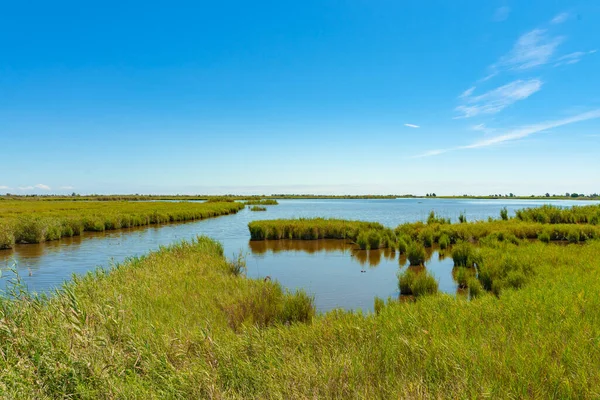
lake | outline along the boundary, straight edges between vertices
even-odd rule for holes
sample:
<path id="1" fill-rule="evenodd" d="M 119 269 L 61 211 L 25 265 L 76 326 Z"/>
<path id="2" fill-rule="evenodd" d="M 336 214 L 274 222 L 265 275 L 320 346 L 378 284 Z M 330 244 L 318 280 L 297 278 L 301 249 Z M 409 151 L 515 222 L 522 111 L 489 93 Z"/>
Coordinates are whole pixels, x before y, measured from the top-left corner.
<path id="1" fill-rule="evenodd" d="M 512 215 L 516 209 L 550 204 L 566 206 L 600 203 L 591 201 L 547 200 L 498 200 L 432 199 L 339 200 L 280 200 L 277 206 L 267 206 L 267 212 L 253 212 L 246 208 L 237 214 L 188 223 L 172 224 L 99 233 L 85 233 L 81 236 L 38 244 L 17 245 L 11 250 L 0 250 L 0 263 L 4 268 L 15 267 L 23 281 L 32 292 L 47 292 L 59 286 L 73 274 L 82 274 L 99 266 L 106 267 L 123 261 L 128 257 L 144 254 L 161 246 L 200 235 L 207 235 L 221 242 L 228 258 L 240 253 L 246 254 L 247 276 L 253 278 L 270 277 L 290 289 L 302 288 L 314 296 L 317 309 L 323 311 L 339 308 L 368 311 L 372 310 L 374 297 L 399 297 L 396 273 L 407 261 L 389 250 L 361 251 L 351 244 L 336 240 L 251 242 L 247 226 L 251 220 L 308 217 L 323 217 L 375 221 L 392 228 L 402 223 L 427 219 L 430 210 L 456 221 L 462 212 L 469 221 L 499 217 L 500 210 L 505 206 Z M 452 278 L 452 260 L 440 257 L 436 249 L 430 252 L 426 266 L 439 281 L 440 290 L 452 294 L 457 294 L 457 287 Z M 3 284 L 12 273 L 4 271 Z"/>

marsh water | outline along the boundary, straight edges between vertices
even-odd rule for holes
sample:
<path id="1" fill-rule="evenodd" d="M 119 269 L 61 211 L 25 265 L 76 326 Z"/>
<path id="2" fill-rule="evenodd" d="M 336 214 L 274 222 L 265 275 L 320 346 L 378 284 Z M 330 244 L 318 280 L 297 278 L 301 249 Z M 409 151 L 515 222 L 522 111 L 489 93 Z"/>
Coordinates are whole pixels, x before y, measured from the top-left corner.
<path id="1" fill-rule="evenodd" d="M 280 200 L 277 206 L 268 206 L 267 212 L 252 212 L 247 208 L 236 214 L 200 221 L 94 233 L 85 233 L 81 236 L 39 244 L 17 245 L 13 250 L 0 250 L 0 264 L 3 270 L 2 286 L 12 274 L 5 269 L 13 267 L 31 292 L 48 292 L 58 287 L 73 274 L 81 274 L 99 267 L 109 267 L 130 257 L 144 254 L 161 246 L 200 235 L 210 236 L 223 244 L 226 256 L 231 257 L 241 252 L 246 255 L 247 277 L 260 278 L 269 276 L 291 290 L 302 288 L 314 296 L 318 311 L 325 311 L 336 308 L 372 310 L 374 297 L 399 297 L 396 274 L 400 268 L 406 268 L 406 260 L 397 253 L 386 250 L 361 251 L 350 243 L 334 240 L 299 241 L 293 240 L 251 242 L 247 226 L 251 220 L 308 217 L 323 217 L 375 221 L 394 228 L 401 223 L 425 220 L 431 210 L 455 221 L 462 212 L 469 221 L 497 217 L 504 206 L 512 213 L 517 209 L 548 204 L 570 206 L 584 203 L 579 201 L 547 200 L 395 199 L 375 200 Z M 438 279 L 440 290 L 453 294 L 457 294 L 457 287 L 452 277 L 452 260 L 441 256 L 439 251 L 432 249 L 425 267 Z"/>

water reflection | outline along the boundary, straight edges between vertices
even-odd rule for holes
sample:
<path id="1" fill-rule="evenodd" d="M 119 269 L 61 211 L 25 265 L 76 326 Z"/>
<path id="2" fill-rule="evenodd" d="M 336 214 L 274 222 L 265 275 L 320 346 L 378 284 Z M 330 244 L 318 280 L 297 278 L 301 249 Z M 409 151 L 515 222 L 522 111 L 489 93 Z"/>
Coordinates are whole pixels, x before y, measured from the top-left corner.
<path id="1" fill-rule="evenodd" d="M 440 291 L 451 294 L 456 294 L 461 292 L 453 276 L 453 263 L 449 252 L 441 250 L 437 247 L 426 249 L 426 259 L 425 266 L 410 266 L 405 254 L 401 254 L 391 249 L 369 250 L 360 250 L 355 244 L 341 240 L 269 240 L 265 241 L 250 241 L 248 246 L 252 257 L 259 257 L 262 262 L 271 260 L 264 255 L 271 254 L 277 257 L 273 273 L 280 280 L 298 280 L 298 275 L 307 276 L 314 286 L 314 280 L 320 278 L 314 274 L 327 274 L 336 268 L 332 265 L 339 267 L 335 274 L 335 283 L 322 276 L 323 281 L 329 283 L 329 290 L 333 284 L 343 285 L 349 297 L 361 292 L 370 292 L 368 296 L 370 302 L 377 295 L 395 293 L 394 297 L 398 297 L 399 293 L 397 289 L 397 272 L 407 267 L 415 272 L 423 272 L 426 268 L 438 281 Z M 369 289 L 369 284 L 364 282 L 371 278 L 367 273 L 379 273 L 378 268 L 385 270 L 385 276 L 382 276 L 378 284 Z M 313 256 L 307 259 L 298 256 L 298 252 Z M 360 274 L 356 274 L 356 267 L 357 263 L 360 267 Z M 370 309 L 371 304 L 361 307 Z M 341 289 L 335 289 L 338 296 Z M 320 289 L 319 293 L 323 294 L 324 289 Z M 315 272 L 315 265 L 320 268 Z M 321 253 L 322 257 L 314 258 Z"/>

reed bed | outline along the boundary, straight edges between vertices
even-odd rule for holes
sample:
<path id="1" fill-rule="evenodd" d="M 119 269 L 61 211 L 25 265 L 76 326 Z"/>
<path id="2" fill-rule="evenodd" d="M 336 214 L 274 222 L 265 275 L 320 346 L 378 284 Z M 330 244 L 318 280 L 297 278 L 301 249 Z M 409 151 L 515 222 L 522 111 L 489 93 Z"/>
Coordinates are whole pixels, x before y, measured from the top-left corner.
<path id="1" fill-rule="evenodd" d="M 356 241 L 361 231 L 376 231 L 383 234 L 389 231 L 389 229 L 378 223 L 319 218 L 300 219 L 251 221 L 248 226 L 252 240 L 283 239 L 299 239 L 303 240 L 326 239 L 347 239 Z"/>
<path id="2" fill-rule="evenodd" d="M 488 248 L 497 255 L 509 250 L 510 257 L 526 262 L 534 271 L 519 289 L 507 288 L 495 296 L 477 291 L 476 285 L 470 286 L 471 300 L 435 293 L 435 282 L 425 274 L 417 285 L 413 283 L 420 273 L 405 281 L 405 287 L 419 294 L 417 301 L 378 300 L 376 313 L 368 314 L 338 310 L 315 316 L 310 296 L 303 292 L 287 293 L 274 282 L 244 278 L 243 273 L 234 273 L 219 244 L 204 237 L 192 242 L 183 242 L 139 258 L 134 258 L 108 271 L 101 270 L 73 280 L 50 298 L 35 298 L 15 284 L 6 298 L 0 299 L 0 396 L 10 398 L 350 398 L 596 398 L 600 393 L 599 347 L 596 339 L 600 336 L 600 264 L 600 241 L 562 246 L 534 242 L 503 249 Z"/>
<path id="3" fill-rule="evenodd" d="M 86 230 L 96 232 L 166 223 L 192 221 L 235 213 L 244 208 L 243 204 L 235 202 L 215 202 L 205 203 L 183 202 L 110 202 L 12 201 L 2 201 L 0 205 L 0 249 L 10 248 L 16 243 L 36 243 L 79 235 Z"/>

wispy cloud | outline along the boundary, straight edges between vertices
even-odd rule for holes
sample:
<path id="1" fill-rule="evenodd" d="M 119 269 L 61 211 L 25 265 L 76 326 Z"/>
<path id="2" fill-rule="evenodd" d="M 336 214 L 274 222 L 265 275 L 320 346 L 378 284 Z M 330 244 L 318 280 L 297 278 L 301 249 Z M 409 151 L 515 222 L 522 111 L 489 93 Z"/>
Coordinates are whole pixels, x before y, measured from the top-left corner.
<path id="1" fill-rule="evenodd" d="M 471 96 L 471 94 L 475 91 L 476 87 L 474 86 L 464 91 L 459 97 L 460 98 L 465 98 Z"/>
<path id="2" fill-rule="evenodd" d="M 405 122 L 404 126 L 412 128 L 420 128 L 420 126 L 418 125 L 406 123 Z"/>
<path id="3" fill-rule="evenodd" d="M 555 66 L 567 65 L 572 64 L 578 63 L 584 56 L 596 53 L 598 51 L 596 50 L 593 50 L 589 51 L 579 51 L 570 53 L 563 56 L 559 57 L 554 65 Z"/>
<path id="4" fill-rule="evenodd" d="M 511 10 L 510 7 L 504 6 L 496 9 L 493 17 L 493 21 L 497 22 L 501 22 L 506 20 L 507 19 L 509 15 Z"/>
<path id="5" fill-rule="evenodd" d="M 487 147 L 500 144 L 506 142 L 522 139 L 534 134 L 554 128 L 574 123 L 593 119 L 600 118 L 600 109 L 595 110 L 579 114 L 571 117 L 553 121 L 549 121 L 526 126 L 509 131 L 504 134 L 485 139 L 466 145 L 443 149 L 437 149 L 426 152 L 416 156 L 414 158 L 428 157 L 450 152 L 460 150 L 473 149 Z"/>
<path id="6" fill-rule="evenodd" d="M 71 190 L 75 188 L 72 186 L 62 186 L 58 189 L 63 190 Z"/>
<path id="7" fill-rule="evenodd" d="M 543 82 L 538 79 L 531 79 L 529 80 L 517 80 L 503 86 L 497 88 L 478 96 L 472 96 L 472 88 L 463 93 L 460 97 L 465 104 L 458 106 L 455 110 L 460 112 L 462 115 L 456 118 L 469 118 L 481 114 L 493 114 L 501 111 L 505 108 L 516 102 L 527 98 L 541 89 Z"/>
<path id="8" fill-rule="evenodd" d="M 35 188 L 32 186 L 21 186 L 17 188 L 20 190 L 25 191 L 29 190 L 33 190 Z"/>
<path id="9" fill-rule="evenodd" d="M 491 68 L 493 72 L 504 69 L 511 70 L 525 70 L 546 64 L 551 60 L 559 45 L 564 41 L 564 37 L 560 36 L 553 36 L 549 34 L 546 29 L 535 29 L 520 36 L 510 52 L 501 58 L 498 63 L 494 64 Z"/>
<path id="10" fill-rule="evenodd" d="M 51 190 L 51 189 L 48 185 L 42 184 L 36 184 L 34 187 L 38 189 L 45 190 Z"/>
<path id="11" fill-rule="evenodd" d="M 11 188 L 7 186 L 1 185 L 0 186 L 0 190 L 10 190 Z"/>
<path id="12" fill-rule="evenodd" d="M 568 19 L 570 15 L 566 12 L 564 12 L 557 14 L 550 22 L 553 24 L 560 24 L 564 22 Z"/>
<path id="13" fill-rule="evenodd" d="M 487 135 L 491 134 L 497 131 L 495 128 L 491 128 L 487 127 L 485 123 L 480 123 L 482 124 L 475 125 L 471 127 L 472 130 L 482 132 Z"/>

